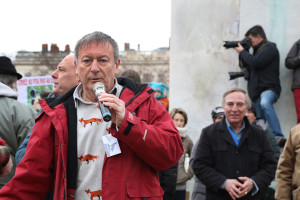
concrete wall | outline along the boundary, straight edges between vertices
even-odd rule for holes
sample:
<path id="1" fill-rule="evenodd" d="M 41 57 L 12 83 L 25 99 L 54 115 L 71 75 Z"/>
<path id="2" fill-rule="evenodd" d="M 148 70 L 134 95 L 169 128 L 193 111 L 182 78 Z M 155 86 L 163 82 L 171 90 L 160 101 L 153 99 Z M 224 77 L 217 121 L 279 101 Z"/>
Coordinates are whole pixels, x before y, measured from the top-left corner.
<path id="1" fill-rule="evenodd" d="M 263 26 L 266 32 L 268 39 L 276 43 L 280 52 L 280 76 L 282 87 L 282 92 L 278 101 L 274 106 L 279 117 L 283 132 L 287 136 L 290 128 L 296 124 L 296 117 L 292 92 L 291 89 L 292 72 L 285 68 L 284 63 L 285 56 L 294 42 L 298 39 L 300 31 L 300 26 L 298 26 L 300 19 L 300 14 L 298 11 L 300 7 L 300 2 L 296 0 L 222 0 L 173 0 L 172 5 L 170 59 L 170 108 L 181 107 L 187 111 L 189 119 L 188 126 L 191 137 L 195 140 L 199 138 L 202 128 L 208 125 L 212 122 L 210 112 L 216 106 L 221 105 L 222 94 L 229 88 L 234 87 L 240 87 L 246 89 L 246 81 L 242 78 L 229 81 L 228 71 L 239 71 L 238 62 L 238 55 L 235 50 L 231 49 L 226 50 L 222 45 L 224 40 L 239 40 L 243 38 L 246 31 L 254 25 L 259 24 Z"/>
<path id="2" fill-rule="evenodd" d="M 171 34 L 170 57 L 170 108 L 180 107 L 187 111 L 189 119 L 188 123 L 189 133 L 194 140 L 200 136 L 202 128 L 212 123 L 211 115 L 211 110 L 216 106 L 221 105 L 221 101 L 223 92 L 232 87 L 237 86 L 237 81 L 229 81 L 228 71 L 238 70 L 238 59 L 236 53 L 232 50 L 225 50 L 223 46 L 223 41 L 228 40 L 237 39 L 239 34 L 239 1 L 235 0 L 191 0 L 187 1 L 181 0 L 176 0 L 172 2 Z"/>

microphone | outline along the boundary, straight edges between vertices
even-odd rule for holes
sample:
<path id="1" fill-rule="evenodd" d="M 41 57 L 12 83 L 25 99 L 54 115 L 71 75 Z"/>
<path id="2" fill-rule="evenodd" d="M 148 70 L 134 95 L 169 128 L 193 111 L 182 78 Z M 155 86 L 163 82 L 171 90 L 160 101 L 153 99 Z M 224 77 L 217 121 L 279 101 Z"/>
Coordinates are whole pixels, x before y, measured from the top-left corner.
<path id="1" fill-rule="evenodd" d="M 93 87 L 93 90 L 97 98 L 97 99 L 100 109 L 101 112 L 104 120 L 105 122 L 109 122 L 111 119 L 111 114 L 108 108 L 109 107 L 104 106 L 102 102 L 100 102 L 98 98 L 100 93 L 105 93 L 105 88 L 104 84 L 100 82 L 96 82 Z"/>

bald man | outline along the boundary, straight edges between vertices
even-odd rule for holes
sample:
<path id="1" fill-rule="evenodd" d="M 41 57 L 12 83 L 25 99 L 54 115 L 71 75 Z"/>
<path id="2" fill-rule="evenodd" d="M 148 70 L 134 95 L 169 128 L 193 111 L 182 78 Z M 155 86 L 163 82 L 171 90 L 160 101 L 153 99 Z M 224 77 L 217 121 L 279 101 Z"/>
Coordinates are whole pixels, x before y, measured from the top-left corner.
<path id="1" fill-rule="evenodd" d="M 54 88 L 52 92 L 57 97 L 62 95 L 75 86 L 79 83 L 79 79 L 77 75 L 76 74 L 76 68 L 74 64 L 75 60 L 74 54 L 71 54 L 67 56 L 58 64 L 57 68 L 51 75 L 54 80 Z"/>
<path id="2" fill-rule="evenodd" d="M 75 61 L 75 57 L 73 53 L 68 55 L 58 64 L 58 65 L 51 75 L 54 81 L 54 87 L 53 92 L 49 94 L 48 99 L 53 99 L 62 95 L 72 88 L 79 84 L 79 79 L 76 73 Z M 26 137 L 23 142 L 19 147 L 16 153 L 16 164 L 18 164 L 22 159 L 24 157 L 27 146 L 31 134 L 31 130 Z"/>

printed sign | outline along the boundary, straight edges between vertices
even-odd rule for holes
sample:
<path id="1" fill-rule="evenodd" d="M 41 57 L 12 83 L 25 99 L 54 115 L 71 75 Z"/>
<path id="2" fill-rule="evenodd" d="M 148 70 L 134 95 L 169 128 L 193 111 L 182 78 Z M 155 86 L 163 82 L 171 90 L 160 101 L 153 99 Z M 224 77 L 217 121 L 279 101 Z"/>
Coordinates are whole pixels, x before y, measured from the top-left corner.
<path id="1" fill-rule="evenodd" d="M 53 88 L 53 80 L 51 76 L 38 76 L 36 77 L 24 77 L 17 82 L 18 86 L 18 101 L 19 101 L 32 108 L 34 101 L 37 97 L 39 97 L 41 92 L 44 91 L 48 93 L 52 92 Z"/>

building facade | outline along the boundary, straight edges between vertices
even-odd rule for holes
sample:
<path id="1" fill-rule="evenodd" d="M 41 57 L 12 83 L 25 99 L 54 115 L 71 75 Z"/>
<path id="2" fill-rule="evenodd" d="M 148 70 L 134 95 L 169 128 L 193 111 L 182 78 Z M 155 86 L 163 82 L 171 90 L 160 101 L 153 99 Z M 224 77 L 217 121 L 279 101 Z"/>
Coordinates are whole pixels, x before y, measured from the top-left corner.
<path id="1" fill-rule="evenodd" d="M 128 69 L 134 70 L 140 74 L 141 79 L 143 83 L 154 82 L 160 82 L 169 85 L 169 48 L 163 48 L 152 51 L 142 51 L 129 49 L 129 45 L 127 42 L 125 45 L 125 50 L 120 52 L 120 57 L 121 63 L 119 69 L 119 74 Z M 43 43 L 41 52 L 33 52 L 21 51 L 17 52 L 16 58 L 13 62 L 16 67 L 17 71 L 21 74 L 26 77 L 35 76 L 41 76 L 50 75 L 57 66 L 60 61 L 67 55 L 71 52 L 68 44 L 66 46 L 64 51 L 60 51 L 56 44 L 52 44 L 50 50 L 48 50 L 48 45 Z"/>

